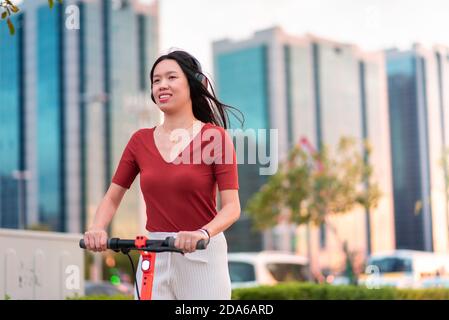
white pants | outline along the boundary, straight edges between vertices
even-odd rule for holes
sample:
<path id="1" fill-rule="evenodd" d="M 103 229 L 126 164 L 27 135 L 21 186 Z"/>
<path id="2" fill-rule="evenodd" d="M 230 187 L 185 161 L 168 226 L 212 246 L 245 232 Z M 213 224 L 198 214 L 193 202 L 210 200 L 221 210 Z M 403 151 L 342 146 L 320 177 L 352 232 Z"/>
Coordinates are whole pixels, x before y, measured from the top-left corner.
<path id="1" fill-rule="evenodd" d="M 206 249 L 202 250 L 197 250 L 192 253 L 187 253 L 183 255 L 175 252 L 166 252 L 156 253 L 156 257 L 153 284 L 152 289 L 152 300 L 231 300 L 231 285 L 228 267 L 227 250 L 227 243 L 223 233 L 220 233 L 211 238 L 210 242 Z M 153 240 L 164 239 L 169 236 L 176 236 L 176 233 L 156 232 L 149 232 L 148 239 Z M 140 258 L 137 268 L 136 280 L 140 291 L 142 274 L 141 265 L 141 260 Z M 134 298 L 137 299 L 137 291 L 135 290 Z"/>

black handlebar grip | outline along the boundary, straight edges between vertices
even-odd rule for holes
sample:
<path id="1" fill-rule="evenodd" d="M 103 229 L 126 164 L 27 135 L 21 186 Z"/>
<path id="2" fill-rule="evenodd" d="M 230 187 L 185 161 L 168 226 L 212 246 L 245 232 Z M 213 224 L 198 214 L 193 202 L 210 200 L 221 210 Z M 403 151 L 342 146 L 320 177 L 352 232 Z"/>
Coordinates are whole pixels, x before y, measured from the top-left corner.
<path id="1" fill-rule="evenodd" d="M 197 242 L 196 249 L 206 249 L 207 246 L 205 241 L 206 240 L 202 239 Z M 169 237 L 167 238 L 169 247 L 175 248 L 175 238 L 173 237 Z"/>
<path id="2" fill-rule="evenodd" d="M 86 249 L 86 247 L 84 239 L 80 239 L 79 244 L 80 248 L 85 249 Z M 110 240 L 108 240 L 107 244 L 107 248 L 109 248 L 109 244 Z"/>
<path id="3" fill-rule="evenodd" d="M 207 245 L 205 240 L 203 239 L 202 239 L 198 241 L 196 247 L 196 249 L 206 249 Z"/>

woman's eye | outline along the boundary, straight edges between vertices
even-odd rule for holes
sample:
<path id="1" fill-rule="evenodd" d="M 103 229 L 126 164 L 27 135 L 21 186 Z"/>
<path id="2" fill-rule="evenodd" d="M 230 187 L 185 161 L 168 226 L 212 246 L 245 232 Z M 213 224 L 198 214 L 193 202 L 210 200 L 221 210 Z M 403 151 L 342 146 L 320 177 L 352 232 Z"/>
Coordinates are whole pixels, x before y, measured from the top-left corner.
<path id="1" fill-rule="evenodd" d="M 153 83 L 158 83 L 159 81 L 159 79 L 155 79 L 154 81 L 153 79 Z"/>
<path id="2" fill-rule="evenodd" d="M 173 76 L 170 76 L 169 79 L 175 79 L 177 77 Z"/>

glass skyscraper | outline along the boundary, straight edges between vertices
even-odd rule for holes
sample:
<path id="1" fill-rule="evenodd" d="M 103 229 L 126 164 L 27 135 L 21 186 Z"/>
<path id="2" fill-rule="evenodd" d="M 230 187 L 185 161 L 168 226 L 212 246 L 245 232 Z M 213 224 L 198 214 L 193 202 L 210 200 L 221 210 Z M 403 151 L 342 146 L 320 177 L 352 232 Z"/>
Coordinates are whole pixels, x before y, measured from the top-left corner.
<path id="1" fill-rule="evenodd" d="M 264 43 L 255 46 L 228 53 L 218 53 L 215 57 L 215 69 L 217 88 L 220 97 L 226 103 L 239 109 L 245 115 L 245 121 L 243 129 L 231 115 L 231 125 L 233 129 L 239 128 L 244 130 L 248 128 L 270 128 L 268 86 L 268 48 Z M 227 231 L 227 236 L 231 250 L 236 250 L 236 246 L 241 250 L 260 250 L 262 246 L 260 234 L 256 233 L 248 237 L 248 230 L 251 226 L 247 216 L 243 213 L 242 218 Z M 265 182 L 264 176 L 258 174 L 259 167 L 257 163 L 249 164 L 247 158 L 245 163 L 238 166 L 240 188 L 239 193 L 242 209 L 251 195 L 251 194 Z M 257 145 L 256 137 L 249 136 L 245 142 L 246 146 Z M 243 77 L 242 73 L 252 74 L 251 78 Z M 238 157 L 246 156 L 238 154 Z M 264 143 L 259 141 L 259 145 Z"/>
<path id="2" fill-rule="evenodd" d="M 82 1 L 64 1 L 64 5 L 57 4 L 50 10 L 47 0 L 24 1 L 16 23 L 16 36 L 9 36 L 7 26 L 2 23 L 0 43 L 2 61 L 11 61 L 2 64 L 0 76 L 0 116 L 2 136 L 0 140 L 1 177 L 0 202 L 1 214 L 0 227 L 16 228 L 44 225 L 55 231 L 72 232 L 82 232 L 91 220 L 109 184 L 124 147 L 132 133 L 142 126 L 160 122 L 160 116 L 152 104 L 142 105 L 151 99 L 145 95 L 149 92 L 148 73 L 158 51 L 158 34 L 157 1 L 147 5 L 132 1 L 112 1 L 104 0 Z M 133 187 L 122 204 L 112 226 L 112 234 L 120 236 L 135 236 L 141 229 L 144 207 L 137 187 Z"/>
<path id="3" fill-rule="evenodd" d="M 66 231 L 65 221 L 66 217 L 64 211 L 67 198 L 64 190 L 66 186 L 63 180 L 67 177 L 65 173 L 65 166 L 69 160 L 64 152 L 65 141 L 64 114 L 64 81 L 63 30 L 62 26 L 64 17 L 61 6 L 56 6 L 52 11 L 46 6 L 41 6 L 37 9 L 36 42 L 35 52 L 36 62 L 36 106 L 37 126 L 36 131 L 37 159 L 38 209 L 40 223 L 51 226 L 52 230 Z"/>
<path id="4" fill-rule="evenodd" d="M 414 249 L 447 253 L 449 249 L 448 236 L 448 221 L 446 168 L 442 165 L 443 155 L 448 146 L 449 82 L 449 49 L 445 47 L 436 47 L 432 49 L 426 49 L 416 44 L 411 50 L 401 51 L 393 49 L 386 52 L 387 62 L 391 132 L 391 143 L 393 160 L 395 209 L 396 247 L 403 249 Z"/>
<path id="5" fill-rule="evenodd" d="M 23 70 L 24 60 L 23 51 L 24 33 L 23 24 L 24 14 L 14 16 L 12 20 L 16 28 L 16 33 L 14 37 L 10 36 L 6 24 L 2 24 L 0 30 L 0 58 L 2 62 L 0 66 L 0 214 L 0 227 L 13 228 L 17 228 L 25 223 L 24 204 L 24 182 L 22 178 L 25 167 L 24 162 L 25 158 L 24 145 L 24 92 L 23 83 L 24 79 Z"/>

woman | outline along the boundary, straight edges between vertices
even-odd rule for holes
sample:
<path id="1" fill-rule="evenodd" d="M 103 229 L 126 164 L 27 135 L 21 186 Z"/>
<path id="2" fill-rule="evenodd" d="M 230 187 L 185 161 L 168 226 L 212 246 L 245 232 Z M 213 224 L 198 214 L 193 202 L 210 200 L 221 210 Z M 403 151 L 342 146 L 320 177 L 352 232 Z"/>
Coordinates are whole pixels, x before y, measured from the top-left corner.
<path id="1" fill-rule="evenodd" d="M 164 239 L 168 236 L 176 236 L 175 246 L 184 251 L 184 255 L 166 252 L 157 254 L 153 284 L 152 299 L 231 299 L 231 290 L 227 259 L 227 244 L 223 232 L 239 218 L 240 212 L 238 177 L 235 151 L 231 139 L 226 131 L 228 122 L 225 116 L 228 107 L 215 98 L 213 87 L 209 93 L 207 86 L 211 84 L 202 72 L 200 64 L 193 56 L 183 51 L 175 51 L 157 58 L 150 73 L 152 98 L 164 114 L 164 121 L 161 125 L 148 129 L 139 129 L 130 139 L 124 151 L 109 188 L 98 209 L 93 222 L 84 236 L 86 247 L 95 252 L 106 250 L 107 228 L 125 193 L 139 173 L 141 189 L 147 206 L 147 228 L 150 239 Z M 195 251 L 196 243 L 202 239 L 209 243 L 207 249 Z M 222 208 L 217 212 L 215 200 L 217 184 L 220 194 Z M 140 284 L 141 274 L 139 261 L 136 283 Z"/>

